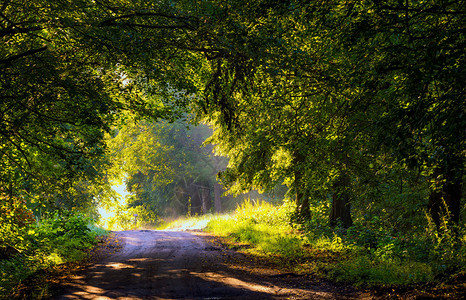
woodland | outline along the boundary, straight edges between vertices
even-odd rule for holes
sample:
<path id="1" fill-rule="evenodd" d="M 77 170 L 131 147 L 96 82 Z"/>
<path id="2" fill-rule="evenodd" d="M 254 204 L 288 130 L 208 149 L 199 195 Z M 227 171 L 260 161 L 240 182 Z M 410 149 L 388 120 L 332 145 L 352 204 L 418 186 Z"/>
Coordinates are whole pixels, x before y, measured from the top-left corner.
<path id="1" fill-rule="evenodd" d="M 114 222 L 129 227 L 137 213 L 139 226 L 155 225 L 170 217 L 225 212 L 235 208 L 239 195 L 253 191 L 261 198 L 289 208 L 286 220 L 297 231 L 338 238 L 369 252 L 366 257 L 394 262 L 408 261 L 425 264 L 429 274 L 410 282 L 440 280 L 466 272 L 465 192 L 466 90 L 466 1 L 447 0 L 367 0 L 361 1 L 323 0 L 307 1 L 291 0 L 1 0 L 0 5 L 0 241 L 1 295 L 44 267 L 82 258 L 83 251 L 92 245 L 97 234 L 91 225 L 99 221 L 98 207 L 118 208 Z M 125 205 L 120 204 L 112 185 L 124 183 L 130 195 Z M 269 223 L 274 214 L 262 218 Z"/>

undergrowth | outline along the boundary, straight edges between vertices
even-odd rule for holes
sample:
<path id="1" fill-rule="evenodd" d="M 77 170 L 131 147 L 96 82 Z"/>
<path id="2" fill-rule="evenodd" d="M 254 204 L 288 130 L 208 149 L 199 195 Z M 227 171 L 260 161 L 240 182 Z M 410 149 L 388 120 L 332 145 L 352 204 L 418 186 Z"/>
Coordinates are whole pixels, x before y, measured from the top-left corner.
<path id="1" fill-rule="evenodd" d="M 466 270 L 466 233 L 464 228 L 454 228 L 446 224 L 438 230 L 430 222 L 424 231 L 409 235 L 394 231 L 390 232 L 378 225 L 378 220 L 374 218 L 365 223 L 360 222 L 346 230 L 338 227 L 333 228 L 328 225 L 324 214 L 313 213 L 314 218 L 304 225 L 298 226 L 292 225 L 290 219 L 294 210 L 294 204 L 286 202 L 280 206 L 274 206 L 265 202 L 247 200 L 231 214 L 213 217 L 207 226 L 206 230 L 223 237 L 229 245 L 255 255 L 266 256 L 295 272 L 308 274 L 313 273 L 336 281 L 349 282 L 359 285 L 372 286 L 403 286 L 440 280 Z"/>
<path id="2" fill-rule="evenodd" d="M 67 263 L 80 261 L 87 256 L 87 251 L 97 243 L 96 237 L 108 233 L 103 229 L 93 226 L 91 220 L 80 214 L 65 211 L 52 214 L 37 223 L 22 224 L 18 226 L 13 222 L 4 222 L 10 226 L 3 226 L 0 234 L 3 240 L 14 240 L 14 242 L 4 243 L 3 249 L 9 249 L 0 260 L 0 298 L 9 299 L 18 297 L 18 290 L 22 282 L 33 277 L 39 277 L 48 269 Z M 44 287 L 36 287 L 40 290 L 34 291 L 34 295 L 27 296 L 40 299 L 50 294 L 46 286 Z"/>

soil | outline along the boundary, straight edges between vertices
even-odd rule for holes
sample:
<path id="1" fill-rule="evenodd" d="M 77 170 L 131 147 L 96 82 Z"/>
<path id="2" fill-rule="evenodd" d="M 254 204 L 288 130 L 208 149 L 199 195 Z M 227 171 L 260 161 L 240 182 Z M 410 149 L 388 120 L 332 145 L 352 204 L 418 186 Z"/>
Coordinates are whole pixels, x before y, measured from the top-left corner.
<path id="1" fill-rule="evenodd" d="M 341 286 L 315 278 L 281 271 L 216 243 L 214 238 L 203 232 L 139 230 L 114 232 L 105 252 L 100 252 L 100 258 L 86 269 L 72 276 L 61 287 L 61 293 L 53 299 L 258 299 L 372 299 L 370 293 L 357 290 L 347 286 Z"/>

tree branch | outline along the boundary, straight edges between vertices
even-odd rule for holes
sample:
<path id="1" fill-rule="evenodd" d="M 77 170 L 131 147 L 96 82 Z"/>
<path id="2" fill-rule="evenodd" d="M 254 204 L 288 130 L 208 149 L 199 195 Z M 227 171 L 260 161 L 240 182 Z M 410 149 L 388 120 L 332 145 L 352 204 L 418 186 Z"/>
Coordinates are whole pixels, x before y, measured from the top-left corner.
<path id="1" fill-rule="evenodd" d="M 115 23 L 114 22 L 118 20 L 126 19 L 134 17 L 144 16 L 161 17 L 170 19 L 179 20 L 189 21 L 190 19 L 187 17 L 182 17 L 171 15 L 161 13 L 151 12 L 137 12 L 133 13 L 114 17 L 101 22 L 100 24 L 104 26 L 110 25 L 114 25 Z"/>
<path id="2" fill-rule="evenodd" d="M 0 30 L 0 37 L 3 37 L 8 35 L 12 35 L 20 33 L 28 33 L 34 31 L 42 30 L 43 28 L 40 26 L 31 26 L 33 27 L 21 28 L 15 27 L 11 27 Z"/>
<path id="3" fill-rule="evenodd" d="M 0 131 L 0 133 L 3 137 L 7 139 L 7 141 L 14 145 L 16 148 L 21 154 L 25 160 L 30 169 L 32 169 L 31 164 L 26 154 L 22 148 L 17 143 L 12 140 L 8 134 L 6 134 L 2 131 Z"/>
<path id="4" fill-rule="evenodd" d="M 37 49 L 32 49 L 27 51 L 20 54 L 14 55 L 4 59 L 0 59 L 0 64 L 8 65 L 12 63 L 15 60 L 17 60 L 27 56 L 33 55 L 40 52 L 47 50 L 48 48 L 49 47 L 45 46 Z"/>
<path id="5" fill-rule="evenodd" d="M 1 153 L 7 157 L 12 163 L 16 165 L 24 172 L 28 175 L 39 180 L 40 182 L 40 178 L 35 175 L 34 174 L 30 172 L 25 168 L 18 162 L 13 158 L 6 152 L 4 151 L 0 148 L 0 153 Z"/>
<path id="6" fill-rule="evenodd" d="M 423 9 L 407 8 L 406 6 L 402 7 L 390 6 L 385 5 L 380 7 L 381 9 L 393 11 L 411 12 L 420 13 L 424 13 L 444 15 L 465 15 L 466 11 L 454 11 L 443 9 L 439 6 L 435 6 L 427 9 Z"/>
<path id="7" fill-rule="evenodd" d="M 151 25 L 132 23 L 111 23 L 113 24 L 109 24 L 109 26 L 115 26 L 134 27 L 138 28 L 157 29 L 180 29 L 189 28 L 189 26 L 187 25 Z"/>

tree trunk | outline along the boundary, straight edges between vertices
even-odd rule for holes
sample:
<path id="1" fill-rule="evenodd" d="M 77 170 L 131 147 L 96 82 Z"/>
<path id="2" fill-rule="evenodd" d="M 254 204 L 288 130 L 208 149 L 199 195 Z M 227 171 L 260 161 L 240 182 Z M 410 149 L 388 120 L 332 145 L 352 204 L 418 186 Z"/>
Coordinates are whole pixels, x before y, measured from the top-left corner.
<path id="1" fill-rule="evenodd" d="M 201 202 L 201 214 L 205 214 L 209 211 L 211 204 L 210 190 L 208 187 L 202 186 L 198 186 L 198 190 Z"/>
<path id="2" fill-rule="evenodd" d="M 433 220 L 438 229 L 442 224 L 442 218 L 445 217 L 447 222 L 451 221 L 456 224 L 459 224 L 461 204 L 462 188 L 463 183 L 462 180 L 462 174 L 456 174 L 450 170 L 449 170 L 443 174 L 441 169 L 436 169 L 433 176 L 437 179 L 443 179 L 443 184 L 435 190 L 432 191 L 429 197 L 428 209 Z"/>
<path id="3" fill-rule="evenodd" d="M 330 226 L 336 226 L 340 224 L 345 228 L 349 228 L 353 224 L 350 211 L 351 211 L 350 197 L 345 193 L 334 193 L 332 199 L 331 211 L 330 218 Z"/>
<path id="4" fill-rule="evenodd" d="M 339 179 L 334 185 L 334 193 L 332 197 L 331 211 L 330 216 L 330 226 L 336 226 L 340 224 L 345 228 L 349 228 L 353 223 L 351 216 L 351 210 L 350 195 L 348 190 L 350 183 L 350 179 L 347 174 L 343 174 Z"/>
<path id="5" fill-rule="evenodd" d="M 308 220 L 310 220 L 311 216 L 310 211 L 310 205 L 308 196 L 304 188 L 297 187 L 296 194 L 296 204 L 297 202 L 296 212 L 297 222 L 302 223 Z"/>
<path id="6" fill-rule="evenodd" d="M 214 186 L 214 198 L 215 212 L 217 213 L 221 213 L 222 211 L 221 193 L 222 187 L 217 181 L 215 181 Z"/>
<path id="7" fill-rule="evenodd" d="M 310 211 L 310 206 L 308 194 L 306 191 L 306 186 L 304 180 L 304 175 L 305 157 L 297 149 L 294 153 L 294 157 L 293 161 L 294 165 L 294 176 L 295 174 L 294 182 L 294 186 L 296 193 L 296 203 L 297 205 L 295 214 L 297 222 L 302 223 L 310 219 L 311 218 Z"/>

